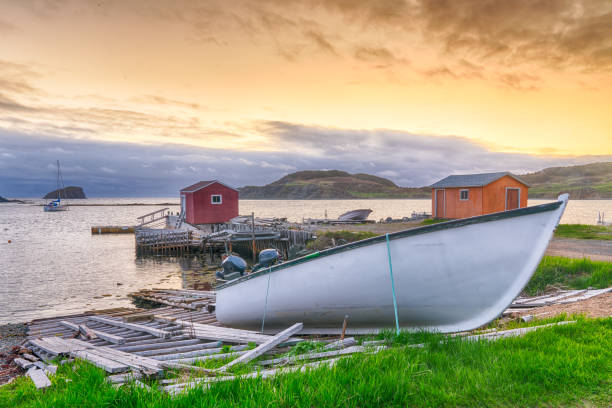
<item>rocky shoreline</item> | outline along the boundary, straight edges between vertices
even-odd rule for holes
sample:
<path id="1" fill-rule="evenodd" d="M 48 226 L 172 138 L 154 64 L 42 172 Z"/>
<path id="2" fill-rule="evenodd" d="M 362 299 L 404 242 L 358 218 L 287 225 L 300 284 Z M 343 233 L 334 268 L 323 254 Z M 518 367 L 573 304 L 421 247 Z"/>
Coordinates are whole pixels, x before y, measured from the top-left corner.
<path id="1" fill-rule="evenodd" d="M 12 362 L 18 355 L 21 343 L 26 339 L 27 333 L 27 325 L 23 323 L 19 323 L 17 324 L 10 324 L 0 325 L 0 385 L 10 382 L 16 377 L 20 376 L 25 371 Z"/>
<path id="2" fill-rule="evenodd" d="M 27 325 L 24 323 L 19 323 L 15 324 L 10 324 L 0 325 L 0 353 L 4 352 L 14 346 L 20 345 L 22 341 L 26 338 L 27 330 Z"/>

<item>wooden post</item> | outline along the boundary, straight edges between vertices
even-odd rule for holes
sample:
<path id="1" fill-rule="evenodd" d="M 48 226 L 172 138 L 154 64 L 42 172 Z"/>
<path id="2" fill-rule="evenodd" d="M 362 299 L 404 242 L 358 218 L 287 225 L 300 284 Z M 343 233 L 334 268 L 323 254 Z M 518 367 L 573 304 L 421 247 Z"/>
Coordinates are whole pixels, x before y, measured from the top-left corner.
<path id="1" fill-rule="evenodd" d="M 253 251 L 252 259 L 253 263 L 256 263 L 256 254 L 255 233 L 255 227 L 254 216 L 254 212 L 252 212 L 251 217 L 251 221 L 252 231 L 251 235 L 252 239 L 252 253 Z"/>
<path id="2" fill-rule="evenodd" d="M 343 320 L 343 325 L 341 337 L 341 340 L 344 340 L 345 336 L 345 334 L 348 322 L 349 315 L 345 315 L 344 322 Z"/>

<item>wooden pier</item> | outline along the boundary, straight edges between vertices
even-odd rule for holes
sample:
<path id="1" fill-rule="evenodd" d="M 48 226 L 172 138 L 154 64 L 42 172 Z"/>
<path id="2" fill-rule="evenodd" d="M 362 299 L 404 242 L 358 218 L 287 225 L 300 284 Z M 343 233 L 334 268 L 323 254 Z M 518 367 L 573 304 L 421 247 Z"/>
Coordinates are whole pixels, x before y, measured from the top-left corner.
<path id="1" fill-rule="evenodd" d="M 136 228 L 135 226 L 91 226 L 91 235 L 108 234 L 121 234 L 134 233 Z"/>
<path id="2" fill-rule="evenodd" d="M 136 249 L 139 254 L 151 253 L 169 255 L 178 255 L 190 253 L 195 248 L 201 249 L 201 238 L 196 236 L 192 230 L 173 230 L 137 229 L 135 233 Z"/>

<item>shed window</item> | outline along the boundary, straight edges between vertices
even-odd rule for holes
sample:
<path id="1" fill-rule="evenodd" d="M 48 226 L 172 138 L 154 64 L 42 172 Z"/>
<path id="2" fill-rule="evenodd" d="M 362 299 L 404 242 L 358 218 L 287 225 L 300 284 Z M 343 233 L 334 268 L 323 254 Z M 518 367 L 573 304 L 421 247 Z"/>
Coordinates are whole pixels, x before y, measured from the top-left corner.
<path id="1" fill-rule="evenodd" d="M 222 202 L 222 195 L 211 195 L 211 204 L 221 204 Z"/>
<path id="2" fill-rule="evenodd" d="M 463 189 L 461 190 L 460 191 L 460 200 L 463 201 L 467 201 L 469 198 L 469 189 Z"/>

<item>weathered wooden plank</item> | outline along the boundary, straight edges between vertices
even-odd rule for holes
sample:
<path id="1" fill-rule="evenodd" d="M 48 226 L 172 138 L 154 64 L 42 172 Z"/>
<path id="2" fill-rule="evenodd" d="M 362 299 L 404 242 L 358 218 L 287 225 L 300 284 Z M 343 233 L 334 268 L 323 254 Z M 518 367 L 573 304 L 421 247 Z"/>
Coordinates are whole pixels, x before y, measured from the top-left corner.
<path id="1" fill-rule="evenodd" d="M 144 332 L 160 338 L 170 338 L 172 335 L 172 333 L 168 331 L 152 328 L 145 325 L 131 323 L 127 323 L 97 316 L 90 316 L 89 319 L 97 322 L 132 330 L 137 331 Z"/>
<path id="2" fill-rule="evenodd" d="M 225 371 L 236 364 L 248 362 L 276 346 L 286 340 L 294 334 L 302 330 L 304 324 L 300 323 L 297 323 L 287 329 L 286 329 L 274 336 L 269 340 L 243 355 L 225 365 L 225 366 L 219 368 L 218 371 Z"/>
<path id="3" fill-rule="evenodd" d="M 95 336 L 114 344 L 124 344 L 127 340 L 123 337 L 108 333 L 81 325 L 77 325 L 68 321 L 61 321 L 60 324 L 71 329 L 75 331 L 79 331 L 84 332 L 85 329 L 90 332 Z M 80 328 L 85 327 L 82 329 Z"/>
<path id="4" fill-rule="evenodd" d="M 70 353 L 76 357 L 86 360 L 110 373 L 120 372 L 129 370 L 129 366 L 101 356 L 97 354 L 91 352 L 87 350 L 80 350 Z"/>
<path id="5" fill-rule="evenodd" d="M 299 361 L 313 359 L 317 359 L 321 358 L 339 356 L 348 354 L 352 354 L 360 352 L 370 351 L 370 348 L 365 347 L 361 346 L 353 346 L 343 349 L 324 352 L 314 353 L 308 353 L 300 355 L 287 357 L 283 357 L 269 360 L 262 361 L 257 364 L 262 365 L 271 365 L 281 363 L 293 363 Z M 384 346 L 379 346 L 371 350 L 375 353 L 385 348 Z"/>
<path id="6" fill-rule="evenodd" d="M 87 337 L 88 339 L 93 340 L 97 338 L 97 337 L 93 330 L 88 327 L 87 326 L 86 324 L 82 324 L 78 326 L 81 333 Z"/>
<path id="7" fill-rule="evenodd" d="M 224 359 L 232 357 L 237 357 L 247 353 L 249 351 L 240 351 L 236 352 L 230 353 L 215 354 L 203 356 L 188 358 L 174 359 L 170 360 L 166 360 L 163 362 L 174 362 L 181 363 L 190 364 L 197 361 L 202 361 L 218 359 Z"/>
<path id="8" fill-rule="evenodd" d="M 68 354 L 70 350 L 67 346 L 58 344 L 57 342 L 53 342 L 53 338 L 44 338 L 40 339 L 33 339 L 29 340 L 29 343 L 51 355 L 56 356 L 62 354 Z"/>
<path id="9" fill-rule="evenodd" d="M 187 335 L 173 336 L 170 340 L 157 338 L 147 335 L 150 338 L 142 340 L 127 341 L 125 345 L 119 347 L 116 345 L 110 345 L 107 347 L 115 348 L 119 350 L 123 350 L 127 347 L 140 346 L 148 345 L 159 344 L 165 343 L 169 341 L 174 342 L 174 341 L 191 340 L 196 340 L 201 341 L 198 339 L 192 339 Z"/>
<path id="10" fill-rule="evenodd" d="M 588 299 L 592 297 L 597 296 L 604 293 L 611 292 L 612 292 L 612 287 L 609 288 L 593 290 L 589 290 L 585 293 L 579 296 L 569 298 L 555 303 L 560 304 L 566 304 Z"/>
<path id="11" fill-rule="evenodd" d="M 586 292 L 588 290 L 575 290 L 560 294 L 555 296 L 544 298 L 539 300 L 535 300 L 521 303 L 521 306 L 526 307 L 532 307 L 543 306 L 547 305 L 554 304 L 560 300 L 566 298 L 575 296 Z"/>
<path id="12" fill-rule="evenodd" d="M 152 357 L 159 361 L 168 360 L 172 360 L 203 356 L 215 354 L 223 350 L 221 348 L 214 348 L 210 349 L 205 349 L 189 352 L 181 353 L 165 354 Z M 249 346 L 245 345 L 237 345 L 230 348 L 231 351 L 240 351 L 244 350 Z"/>
<path id="13" fill-rule="evenodd" d="M 57 365 L 48 365 L 43 369 L 46 374 L 56 374 L 58 368 Z"/>
<path id="14" fill-rule="evenodd" d="M 155 356 L 174 353 L 179 353 L 202 350 L 207 349 L 219 348 L 222 344 L 222 342 L 216 341 L 217 342 L 204 343 L 200 342 L 200 343 L 190 345 L 180 346 L 179 347 L 170 345 L 165 348 L 157 348 L 153 350 L 140 351 L 132 353 L 142 356 Z"/>
<path id="15" fill-rule="evenodd" d="M 27 370 L 28 369 L 33 366 L 33 363 L 30 361 L 25 360 L 21 358 L 15 358 L 13 361 L 20 367 Z"/>
<path id="16" fill-rule="evenodd" d="M 384 340 L 374 340 L 370 341 L 365 341 L 361 344 L 364 346 L 376 346 L 383 345 L 387 342 Z"/>
<path id="17" fill-rule="evenodd" d="M 298 371 L 305 371 L 308 369 L 323 366 L 333 367 L 342 357 L 314 362 L 298 366 L 285 367 L 274 369 L 269 369 L 238 376 L 231 375 L 214 377 L 210 377 L 184 383 L 179 383 L 170 385 L 163 388 L 163 390 L 168 392 L 169 394 L 174 395 L 190 388 L 205 386 L 203 387 L 209 387 L 212 383 L 222 381 L 231 381 L 236 379 L 259 378 L 263 379 L 273 377 L 280 374 Z"/>
<path id="18" fill-rule="evenodd" d="M 159 349 L 163 349 L 171 347 L 178 347 L 197 344 L 211 344 L 209 343 L 202 343 L 202 340 L 198 339 L 185 339 L 185 340 L 157 342 L 131 346 L 116 347 L 116 349 L 127 352 L 134 353 L 145 351 L 149 351 Z M 221 345 L 221 342 L 214 342 L 214 344 Z"/>
<path id="19" fill-rule="evenodd" d="M 21 356 L 26 359 L 32 361 L 38 361 L 39 359 L 35 356 L 32 355 L 28 353 L 23 353 Z"/>
<path id="20" fill-rule="evenodd" d="M 198 323 L 178 319 L 174 319 L 174 323 L 180 324 L 186 332 L 193 332 L 196 338 L 208 340 L 215 340 L 227 342 L 244 343 L 253 342 L 257 344 L 262 344 L 271 338 L 271 336 L 261 334 L 256 332 L 244 330 L 228 328 Z"/>
<path id="21" fill-rule="evenodd" d="M 51 382 L 45 373 L 40 369 L 32 367 L 27 372 L 27 374 L 33 382 L 37 389 L 44 388 L 51 386 Z"/>
<path id="22" fill-rule="evenodd" d="M 562 321 L 560 322 L 547 324 L 539 326 L 535 326 L 522 328 L 513 329 L 501 331 L 469 336 L 464 337 L 464 339 L 473 341 L 482 339 L 485 340 L 490 340 L 494 341 L 500 339 L 500 338 L 521 336 L 529 332 L 537 330 L 548 327 L 576 323 L 576 321 Z"/>
<path id="23" fill-rule="evenodd" d="M 95 346 L 85 342 L 75 339 L 66 339 L 65 342 L 69 343 L 73 351 L 70 353 L 74 356 L 83 358 L 81 351 L 86 351 L 88 357 L 97 356 L 105 360 L 108 360 L 125 367 L 129 367 L 149 371 L 153 373 L 159 373 L 161 369 L 158 362 L 156 360 L 127 353 L 107 347 L 101 346 Z M 122 371 L 117 369 L 116 371 L 106 371 L 111 372 Z M 114 367 L 105 363 L 110 368 Z"/>
<path id="24" fill-rule="evenodd" d="M 219 374 L 216 371 L 202 367 L 185 364 L 174 362 L 163 362 L 162 365 L 165 368 L 182 370 L 183 371 L 193 371 L 200 372 L 211 375 L 215 375 Z"/>
<path id="25" fill-rule="evenodd" d="M 131 373 L 121 374 L 117 374 L 106 377 L 106 381 L 112 383 L 122 383 L 127 382 L 132 380 L 136 380 L 142 378 L 142 374 L 141 374 L 137 372 L 129 372 Z"/>
<path id="26" fill-rule="evenodd" d="M 47 366 L 44 362 L 40 361 L 32 362 L 33 366 L 37 367 L 41 369 L 45 369 Z"/>
<path id="27" fill-rule="evenodd" d="M 340 340 L 338 340 L 328 344 L 323 348 L 326 350 L 333 350 L 333 349 L 349 347 L 355 345 L 356 343 L 355 339 L 352 337 L 348 338 L 347 338 Z"/>

